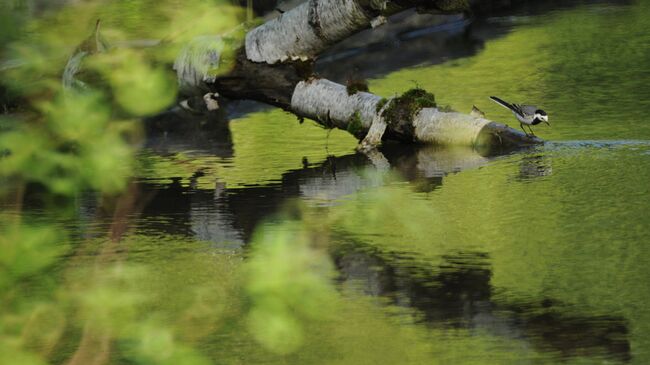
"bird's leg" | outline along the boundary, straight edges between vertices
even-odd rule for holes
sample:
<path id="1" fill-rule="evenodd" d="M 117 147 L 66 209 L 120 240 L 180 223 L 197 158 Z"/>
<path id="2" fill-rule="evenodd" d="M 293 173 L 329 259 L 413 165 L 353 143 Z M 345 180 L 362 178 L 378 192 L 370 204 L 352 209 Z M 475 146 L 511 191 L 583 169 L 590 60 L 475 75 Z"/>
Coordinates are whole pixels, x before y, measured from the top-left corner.
<path id="1" fill-rule="evenodd" d="M 520 123 L 520 125 L 521 129 L 525 132 L 526 136 L 528 136 L 528 132 L 524 129 L 523 123 Z"/>
<path id="2" fill-rule="evenodd" d="M 530 125 L 528 126 L 530 130 L 532 136 L 536 136 L 535 135 L 533 131 L 531 126 Z"/>

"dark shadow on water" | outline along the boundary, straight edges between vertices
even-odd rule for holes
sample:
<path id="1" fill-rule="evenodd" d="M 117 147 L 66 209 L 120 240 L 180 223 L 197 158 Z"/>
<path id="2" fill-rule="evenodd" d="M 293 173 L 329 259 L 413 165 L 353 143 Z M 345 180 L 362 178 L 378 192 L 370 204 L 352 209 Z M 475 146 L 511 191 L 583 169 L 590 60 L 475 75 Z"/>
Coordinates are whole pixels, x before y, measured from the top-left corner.
<path id="1" fill-rule="evenodd" d="M 492 335 L 527 342 L 541 352 L 550 354 L 559 359 L 567 359 L 578 356 L 604 358 L 624 362 L 631 361 L 631 350 L 628 338 L 629 328 L 625 318 L 616 316 L 567 313 L 563 313 L 562 303 L 546 298 L 532 299 L 526 302 L 497 300 L 493 298 L 494 290 L 490 283 L 492 274 L 489 255 L 481 252 L 455 252 L 442 257 L 443 263 L 437 267 L 428 266 L 403 253 L 387 253 L 348 237 L 338 237 L 341 243 L 332 253 L 339 272 L 339 285 L 350 285 L 368 295 L 388 298 L 392 304 L 417 309 L 418 319 L 431 326 L 457 328 L 486 332 Z"/>
<path id="2" fill-rule="evenodd" d="M 168 153 L 181 152 L 189 150 L 198 150 L 219 157 L 232 157 L 234 152 L 231 133 L 226 108 L 210 113 L 193 113 L 176 106 L 163 113 L 144 119 L 143 124 L 146 135 L 145 147 L 159 153 Z"/>
<path id="3" fill-rule="evenodd" d="M 519 173 L 517 177 L 518 181 L 524 181 L 531 180 L 551 175 L 552 171 L 551 159 L 541 154 L 533 154 L 529 155 L 523 156 L 519 165 Z"/>
<path id="4" fill-rule="evenodd" d="M 279 181 L 263 185 L 230 188 L 215 180 L 213 189 L 197 188 L 196 180 L 203 178 L 203 172 L 199 169 L 186 181 L 173 175 L 161 180 L 142 179 L 136 182 L 143 191 L 154 193 L 152 199 L 144 209 L 137 223 L 139 229 L 191 236 L 218 243 L 225 238 L 233 239 L 243 245 L 248 240 L 259 223 L 282 210 L 289 200 L 297 198 L 323 205 L 338 204 L 338 200 L 362 190 L 376 187 L 387 183 L 386 178 L 392 176 L 409 181 L 417 192 L 431 192 L 443 185 L 445 176 L 465 170 L 478 168 L 487 164 L 495 156 L 484 156 L 470 148 L 443 149 L 430 146 L 394 146 L 388 145 L 379 154 L 370 157 L 359 153 L 336 157 L 332 156 L 319 163 L 310 163 L 306 158 L 302 159 L 303 168 L 285 172 Z M 167 140 L 166 147 L 158 152 L 164 155 L 171 147 L 181 143 Z M 87 199 L 86 204 L 94 204 L 92 199 Z M 226 146 L 218 152 L 230 151 Z"/>
<path id="5" fill-rule="evenodd" d="M 339 273 L 339 285 L 352 287 L 367 295 L 385 298 L 392 304 L 414 309 L 417 321 L 438 328 L 458 328 L 485 333 L 525 344 L 560 361 L 576 357 L 605 358 L 622 362 L 631 361 L 628 323 L 624 317 L 590 312 L 588 308 L 566 310 L 564 303 L 547 297 L 531 298 L 525 301 L 509 299 L 503 292 L 497 297 L 491 284 L 492 270 L 489 254 L 482 252 L 451 252 L 442 257 L 440 266 L 433 266 L 407 252 L 384 252 L 355 238 L 336 233 L 334 237 L 332 256 Z M 133 217 L 135 230 L 150 235 L 183 235 L 214 242 L 221 247 L 243 249 L 259 223 L 283 209 L 287 201 L 296 198 L 308 199 L 312 195 L 328 194 L 325 203 L 334 203 L 340 197 L 385 183 L 376 179 L 364 179 L 363 168 L 374 168 L 376 162 L 364 155 L 353 154 L 339 157 L 331 157 L 321 163 L 311 164 L 306 160 L 302 169 L 286 172 L 278 184 L 231 189 L 216 181 L 212 190 L 197 188 L 196 180 L 203 177 L 200 170 L 187 180 L 170 176 L 168 181 L 142 180 L 134 183 L 133 188 L 148 199 L 140 214 Z M 481 155 L 474 151 L 415 147 L 411 149 L 385 150 L 383 156 L 389 163 L 388 167 L 405 179 L 433 189 L 442 185 L 449 174 L 487 164 L 491 157 Z M 97 199 L 91 195 L 82 200 L 82 211 L 95 216 Z"/>

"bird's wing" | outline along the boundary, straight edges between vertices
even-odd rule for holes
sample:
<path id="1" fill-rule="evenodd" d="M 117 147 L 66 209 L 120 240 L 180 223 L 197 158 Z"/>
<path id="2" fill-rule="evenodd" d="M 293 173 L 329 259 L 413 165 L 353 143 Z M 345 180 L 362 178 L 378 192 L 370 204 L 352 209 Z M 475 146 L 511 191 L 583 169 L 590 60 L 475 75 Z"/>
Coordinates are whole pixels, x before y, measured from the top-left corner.
<path id="1" fill-rule="evenodd" d="M 537 107 L 532 105 L 518 105 L 523 115 L 527 115 L 530 116 L 534 115 L 537 109 Z"/>

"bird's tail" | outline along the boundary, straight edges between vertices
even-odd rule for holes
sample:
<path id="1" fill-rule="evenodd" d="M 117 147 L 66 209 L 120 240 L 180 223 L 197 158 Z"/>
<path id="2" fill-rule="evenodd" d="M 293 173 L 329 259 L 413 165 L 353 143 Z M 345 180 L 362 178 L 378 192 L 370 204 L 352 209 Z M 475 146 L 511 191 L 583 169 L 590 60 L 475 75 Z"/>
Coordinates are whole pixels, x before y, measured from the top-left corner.
<path id="1" fill-rule="evenodd" d="M 514 108 L 512 105 L 505 101 L 499 98 L 494 96 L 490 96 L 490 99 L 497 103 L 498 104 L 512 111 Z"/>

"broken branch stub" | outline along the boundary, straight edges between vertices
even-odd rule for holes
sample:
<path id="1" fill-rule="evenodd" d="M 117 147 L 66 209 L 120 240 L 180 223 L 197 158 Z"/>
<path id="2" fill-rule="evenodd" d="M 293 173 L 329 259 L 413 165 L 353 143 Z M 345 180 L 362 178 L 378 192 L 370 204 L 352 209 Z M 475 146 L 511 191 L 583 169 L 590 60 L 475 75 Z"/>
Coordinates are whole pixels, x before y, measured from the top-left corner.
<path id="1" fill-rule="evenodd" d="M 371 150 L 379 146 L 384 134 L 387 127 L 386 122 L 384 118 L 384 114 L 386 110 L 391 104 L 394 98 L 391 98 L 379 109 L 374 117 L 371 125 L 368 132 L 357 148 L 359 151 L 366 152 Z"/>

